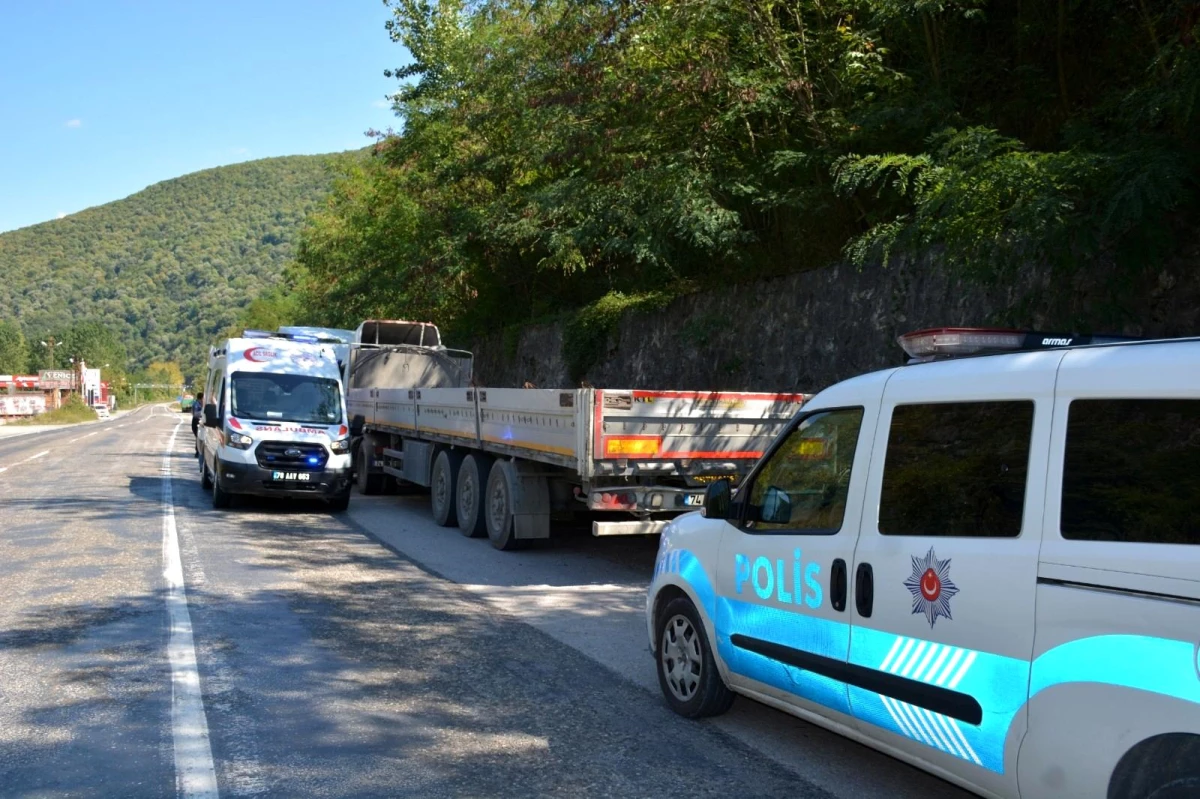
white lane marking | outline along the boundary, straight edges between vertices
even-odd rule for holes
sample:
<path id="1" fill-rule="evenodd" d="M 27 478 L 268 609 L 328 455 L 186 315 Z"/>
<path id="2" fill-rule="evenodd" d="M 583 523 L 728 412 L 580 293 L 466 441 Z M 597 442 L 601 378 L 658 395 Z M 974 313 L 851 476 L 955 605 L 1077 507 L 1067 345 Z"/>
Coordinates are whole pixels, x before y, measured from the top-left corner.
<path id="1" fill-rule="evenodd" d="M 12 464 L 8 467 L 0 467 L 0 473 L 6 471 L 10 468 L 31 462 L 49 454 L 49 449 L 38 453 L 26 459 Z"/>
<path id="2" fill-rule="evenodd" d="M 183 424 L 181 419 L 172 431 L 162 466 L 163 543 L 164 573 L 169 631 L 168 650 L 172 682 L 172 708 L 171 717 L 177 789 L 183 799 L 218 799 L 217 781 L 213 763 L 206 715 L 198 672 L 196 653 L 188 605 L 173 504 L 171 459 L 179 427 Z"/>
<path id="3" fill-rule="evenodd" d="M 83 439 L 85 439 L 98 434 L 99 431 L 95 431 L 93 432 L 70 440 L 66 443 L 74 443 Z"/>

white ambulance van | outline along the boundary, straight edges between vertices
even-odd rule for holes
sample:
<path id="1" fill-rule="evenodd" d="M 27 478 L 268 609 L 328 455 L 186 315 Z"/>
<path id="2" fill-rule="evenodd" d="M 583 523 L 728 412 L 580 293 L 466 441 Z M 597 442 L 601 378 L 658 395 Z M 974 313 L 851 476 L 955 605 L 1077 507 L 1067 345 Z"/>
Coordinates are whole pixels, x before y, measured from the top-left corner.
<path id="1" fill-rule="evenodd" d="M 338 362 L 332 345 L 297 341 L 258 333 L 254 337 L 230 339 L 211 349 L 199 445 L 202 486 L 211 491 L 213 507 L 226 508 L 235 494 L 324 499 L 335 512 L 348 508 L 351 483 L 350 435 Z"/>
<path id="2" fill-rule="evenodd" d="M 858 377 L 832 386 L 810 399 L 735 492 L 725 480 L 710 486 L 703 511 L 677 518 L 663 534 L 647 605 L 647 622 L 663 695 L 672 709 L 691 718 L 722 713 L 738 694 L 772 705 L 916 765 L 983 796 L 1040 798 L 1180 799 L 1200 792 L 1200 339 L 1093 344 L 1072 337 L 999 330 L 941 329 L 910 334 L 900 340 L 917 363 Z"/>

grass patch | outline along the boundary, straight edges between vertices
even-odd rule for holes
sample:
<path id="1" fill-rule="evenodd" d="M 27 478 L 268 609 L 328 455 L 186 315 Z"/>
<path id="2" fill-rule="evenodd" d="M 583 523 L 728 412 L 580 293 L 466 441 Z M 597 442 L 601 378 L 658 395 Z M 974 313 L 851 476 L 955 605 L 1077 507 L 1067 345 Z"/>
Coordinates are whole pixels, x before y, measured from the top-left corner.
<path id="1" fill-rule="evenodd" d="M 624 314 L 634 311 L 661 310 L 678 295 L 673 292 L 660 291 L 630 295 L 619 292 L 610 292 L 595 302 L 580 309 L 572 315 L 565 325 L 562 342 L 562 352 L 570 380 L 576 384 L 583 379 L 589 370 L 606 359 L 610 351 L 620 344 L 617 340 L 618 323 Z"/>
<path id="2" fill-rule="evenodd" d="M 43 425 L 68 424 L 94 420 L 98 418 L 96 412 L 88 406 L 77 396 L 72 395 L 65 400 L 60 408 L 46 412 L 30 418 L 11 423 L 17 425 Z"/>

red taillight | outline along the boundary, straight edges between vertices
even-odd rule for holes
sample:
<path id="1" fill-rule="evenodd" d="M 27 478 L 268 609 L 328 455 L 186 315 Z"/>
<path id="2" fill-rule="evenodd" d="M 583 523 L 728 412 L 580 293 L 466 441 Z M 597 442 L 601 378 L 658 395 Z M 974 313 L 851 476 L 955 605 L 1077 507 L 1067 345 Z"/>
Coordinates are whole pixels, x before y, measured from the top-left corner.
<path id="1" fill-rule="evenodd" d="M 972 328 L 936 328 L 911 332 L 898 338 L 899 344 L 910 357 L 916 359 L 927 359 L 942 356 L 970 355 L 990 351 L 1011 351 L 1021 349 L 1027 333 L 1021 331 L 1006 329 Z"/>
<path id="2" fill-rule="evenodd" d="M 610 509 L 615 510 L 632 509 L 637 507 L 637 497 L 635 492 L 629 491 L 608 491 L 604 492 L 597 492 L 592 494 L 592 506 L 597 509 Z"/>

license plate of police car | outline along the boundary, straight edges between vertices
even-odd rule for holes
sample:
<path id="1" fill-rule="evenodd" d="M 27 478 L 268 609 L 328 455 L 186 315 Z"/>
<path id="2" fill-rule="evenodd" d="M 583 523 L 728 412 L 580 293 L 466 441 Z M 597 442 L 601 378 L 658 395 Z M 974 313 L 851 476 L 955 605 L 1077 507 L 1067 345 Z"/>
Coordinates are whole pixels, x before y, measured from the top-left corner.
<path id="1" fill-rule="evenodd" d="M 698 494 L 685 495 L 685 506 L 703 506 L 704 502 L 704 495 Z"/>
<path id="2" fill-rule="evenodd" d="M 272 475 L 272 479 L 278 481 L 296 481 L 303 482 L 311 480 L 311 473 L 293 472 L 273 471 Z"/>

